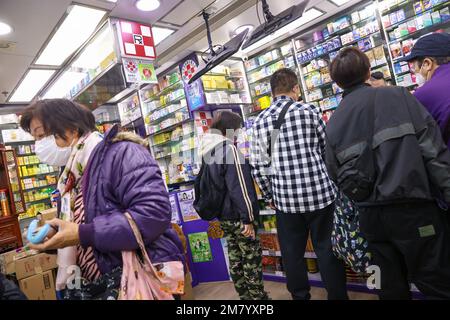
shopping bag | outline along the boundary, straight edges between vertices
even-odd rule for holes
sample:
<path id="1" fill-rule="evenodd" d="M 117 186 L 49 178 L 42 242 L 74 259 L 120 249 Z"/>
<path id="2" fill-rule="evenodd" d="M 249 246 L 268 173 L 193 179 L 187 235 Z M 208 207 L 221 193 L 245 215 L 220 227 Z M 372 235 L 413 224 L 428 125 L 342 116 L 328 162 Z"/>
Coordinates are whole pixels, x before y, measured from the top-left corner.
<path id="1" fill-rule="evenodd" d="M 123 266 L 119 299 L 122 300 L 173 300 L 173 294 L 184 294 L 184 268 L 182 262 L 178 261 L 167 262 L 153 265 L 146 251 L 142 237 L 137 226 L 129 213 L 125 213 L 126 218 L 130 224 L 139 246 L 139 249 L 135 251 L 122 251 Z"/>
<path id="2" fill-rule="evenodd" d="M 368 250 L 368 244 L 366 240 L 361 234 L 359 224 L 359 213 L 356 205 L 346 196 L 341 192 L 338 193 L 335 203 L 335 208 L 332 235 L 332 248 L 334 253 L 338 258 L 343 260 L 351 269 L 357 273 L 365 273 L 367 268 L 370 264 L 371 256 Z"/>

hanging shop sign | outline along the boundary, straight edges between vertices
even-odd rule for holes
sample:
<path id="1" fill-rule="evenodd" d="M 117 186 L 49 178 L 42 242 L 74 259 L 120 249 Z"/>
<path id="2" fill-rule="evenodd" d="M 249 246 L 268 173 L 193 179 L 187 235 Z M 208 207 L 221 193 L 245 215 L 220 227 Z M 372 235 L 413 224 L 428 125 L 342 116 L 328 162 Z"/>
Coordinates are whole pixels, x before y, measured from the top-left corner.
<path id="1" fill-rule="evenodd" d="M 212 261 L 212 256 L 211 247 L 209 241 L 208 236 L 206 232 L 200 232 L 198 233 L 193 233 L 188 235 L 189 241 L 192 257 L 194 263 L 205 262 Z"/>
<path id="2" fill-rule="evenodd" d="M 199 65 L 197 54 L 193 53 L 180 62 L 179 66 L 183 82 L 185 85 L 185 91 L 186 95 L 187 103 L 191 112 L 205 105 L 206 103 L 205 95 L 203 89 L 202 80 L 200 79 L 196 81 L 191 84 L 188 83 L 198 69 Z"/>
<path id="3" fill-rule="evenodd" d="M 128 83 L 143 83 L 154 84 L 158 83 L 155 70 L 154 65 L 147 60 L 136 59 L 128 58 L 123 58 L 122 60 L 126 79 Z"/>
<path id="4" fill-rule="evenodd" d="M 147 59 L 148 60 L 152 60 L 156 59 L 156 54 L 153 36 L 151 26 L 131 21 L 119 20 L 118 25 L 118 32 L 119 40 L 121 51 L 123 57 Z"/>
<path id="5" fill-rule="evenodd" d="M 182 217 L 184 222 L 199 220 L 201 219 L 195 210 L 193 205 L 195 198 L 194 189 L 190 189 L 192 190 L 189 190 L 178 192 L 177 196 L 181 214 Z"/>

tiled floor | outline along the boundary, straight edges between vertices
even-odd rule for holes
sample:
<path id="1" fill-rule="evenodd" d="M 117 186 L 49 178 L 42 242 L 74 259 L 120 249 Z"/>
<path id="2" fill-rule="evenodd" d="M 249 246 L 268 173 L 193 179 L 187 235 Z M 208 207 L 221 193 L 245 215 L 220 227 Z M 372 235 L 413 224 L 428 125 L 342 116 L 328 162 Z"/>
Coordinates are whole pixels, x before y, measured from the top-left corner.
<path id="1" fill-rule="evenodd" d="M 194 289 L 194 295 L 196 300 L 238 300 L 238 296 L 234 289 L 232 282 L 217 282 L 213 283 L 206 283 L 198 285 Z M 265 281 L 265 288 L 269 295 L 274 300 L 290 300 L 291 296 L 287 290 L 285 283 Z M 379 298 L 375 295 L 356 292 L 349 292 L 349 296 L 351 300 L 376 300 Z M 324 300 L 328 297 L 325 289 L 316 287 L 311 287 L 311 295 L 313 300 Z"/>

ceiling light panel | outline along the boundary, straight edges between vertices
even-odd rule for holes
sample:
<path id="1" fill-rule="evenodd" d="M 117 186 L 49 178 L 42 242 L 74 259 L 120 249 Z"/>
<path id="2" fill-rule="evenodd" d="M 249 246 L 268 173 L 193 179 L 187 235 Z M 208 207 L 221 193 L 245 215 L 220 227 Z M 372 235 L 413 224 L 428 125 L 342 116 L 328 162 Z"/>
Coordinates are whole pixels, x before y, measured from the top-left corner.
<path id="1" fill-rule="evenodd" d="M 175 32 L 175 30 L 166 28 L 158 27 L 152 27 L 152 31 L 154 40 L 154 44 L 157 45 L 169 36 Z"/>
<path id="2" fill-rule="evenodd" d="M 32 69 L 27 72 L 26 76 L 22 80 L 9 100 L 9 102 L 30 102 L 53 75 L 55 72 L 55 70 L 48 70 Z"/>
<path id="3" fill-rule="evenodd" d="M 59 66 L 83 44 L 94 32 L 106 13 L 106 11 L 78 5 L 73 5 L 68 14 L 36 61 L 36 65 L 46 65 Z"/>

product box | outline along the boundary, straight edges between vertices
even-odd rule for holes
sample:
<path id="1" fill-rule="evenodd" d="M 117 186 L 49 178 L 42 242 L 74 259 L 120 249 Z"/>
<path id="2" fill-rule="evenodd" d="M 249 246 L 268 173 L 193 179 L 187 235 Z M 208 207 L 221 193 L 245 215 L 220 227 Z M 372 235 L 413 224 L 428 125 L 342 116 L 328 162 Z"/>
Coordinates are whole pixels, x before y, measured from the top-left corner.
<path id="1" fill-rule="evenodd" d="M 382 16 L 382 22 L 384 27 L 386 28 L 390 26 L 391 24 L 390 18 L 389 15 L 385 15 L 387 16 Z"/>
<path id="2" fill-rule="evenodd" d="M 53 274 L 52 270 L 51 270 L 23 279 L 19 280 L 19 286 L 22 292 L 26 295 L 29 300 L 56 300 L 55 280 Z"/>
<path id="3" fill-rule="evenodd" d="M 423 14 L 422 18 L 423 16 L 424 27 L 428 27 L 433 25 L 432 19 L 431 16 L 432 15 L 428 12 L 424 14 Z"/>
<path id="4" fill-rule="evenodd" d="M 432 23 L 435 24 L 437 24 L 441 23 L 441 17 L 439 11 L 436 11 L 431 14 L 432 19 Z"/>
<path id="5" fill-rule="evenodd" d="M 6 252 L 0 255 L 0 272 L 4 274 L 8 274 L 9 275 L 14 273 L 15 271 L 15 264 L 16 260 L 17 260 L 30 256 L 38 254 L 38 251 L 32 250 L 26 250 L 23 248 L 18 248 L 18 249 Z"/>
<path id="6" fill-rule="evenodd" d="M 423 16 L 419 16 L 415 19 L 416 21 L 417 29 L 420 30 L 424 28 L 424 21 Z"/>
<path id="7" fill-rule="evenodd" d="M 390 47 L 392 58 L 394 59 L 398 58 L 402 56 L 402 52 L 400 43 L 393 43 Z"/>
<path id="8" fill-rule="evenodd" d="M 428 10 L 432 8 L 433 4 L 432 0 L 424 0 L 422 1 L 423 7 L 424 10 Z"/>
<path id="9" fill-rule="evenodd" d="M 398 22 L 400 22 L 406 19 L 405 11 L 402 9 L 398 11 L 397 12 L 397 18 Z"/>
<path id="10" fill-rule="evenodd" d="M 16 260 L 15 259 L 15 264 L 14 268 L 15 268 L 16 277 L 18 280 L 26 278 L 45 271 L 53 269 L 57 267 L 56 258 L 58 257 L 55 255 L 51 255 L 43 253 L 38 254 L 29 256 Z"/>
<path id="11" fill-rule="evenodd" d="M 353 12 L 351 15 L 351 19 L 353 24 L 354 24 L 360 21 L 361 20 L 360 17 L 359 12 Z"/>
<path id="12" fill-rule="evenodd" d="M 407 25 L 408 33 L 413 33 L 417 31 L 417 28 L 416 21 L 417 20 L 413 19 L 409 21 L 408 20 Z"/>
<path id="13" fill-rule="evenodd" d="M 422 1 L 415 1 L 413 7 L 414 7 L 414 11 L 416 15 L 422 13 L 423 11 L 423 6 Z"/>
<path id="14" fill-rule="evenodd" d="M 389 15 L 390 21 L 392 25 L 397 23 L 398 21 L 397 13 L 395 12 L 394 12 Z"/>
<path id="15" fill-rule="evenodd" d="M 387 62 L 383 46 L 375 47 L 373 51 L 376 63 L 376 65 L 378 65 L 383 64 Z"/>
<path id="16" fill-rule="evenodd" d="M 445 8 L 439 11 L 441 18 L 441 22 L 443 23 L 449 20 L 450 20 L 450 10 L 447 6 L 447 8 Z"/>

